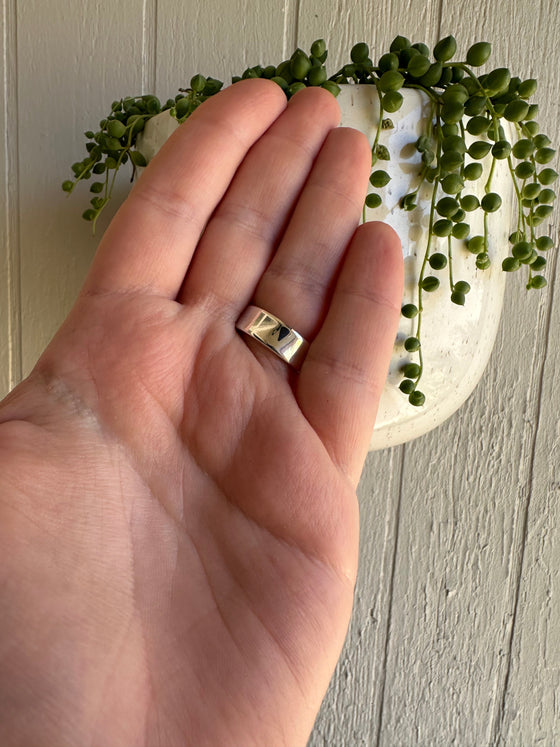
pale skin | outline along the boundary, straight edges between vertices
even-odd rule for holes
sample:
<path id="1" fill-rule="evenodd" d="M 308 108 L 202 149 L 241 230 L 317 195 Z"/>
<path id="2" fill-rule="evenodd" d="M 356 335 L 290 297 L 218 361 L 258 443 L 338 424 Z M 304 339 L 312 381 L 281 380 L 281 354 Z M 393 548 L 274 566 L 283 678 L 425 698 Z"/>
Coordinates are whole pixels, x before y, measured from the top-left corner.
<path id="1" fill-rule="evenodd" d="M 102 239 L 86 282 L 69 316 L 28 377 L 0 405 L 0 741 L 1 745 L 137 747 L 304 747 L 342 648 L 351 612 L 358 557 L 358 509 L 356 491 L 396 333 L 402 292 L 402 254 L 397 236 L 383 223 L 359 224 L 372 158 L 364 135 L 338 126 L 340 113 L 334 96 L 321 89 L 305 89 L 289 101 L 272 81 L 248 80 L 231 87 L 206 102 L 170 139 L 139 180 Z M 259 344 L 235 331 L 235 320 L 250 302 L 266 308 L 310 339 L 310 350 L 299 374 Z"/>

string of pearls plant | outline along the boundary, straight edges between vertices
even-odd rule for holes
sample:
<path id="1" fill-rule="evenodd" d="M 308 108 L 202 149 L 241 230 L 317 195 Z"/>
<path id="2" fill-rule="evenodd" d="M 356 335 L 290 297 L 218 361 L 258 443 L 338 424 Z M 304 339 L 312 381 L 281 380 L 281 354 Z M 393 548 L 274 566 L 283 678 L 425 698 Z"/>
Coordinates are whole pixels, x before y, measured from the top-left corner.
<path id="1" fill-rule="evenodd" d="M 492 46 L 486 42 L 473 43 L 463 60 L 453 60 L 458 46 L 453 35 L 439 40 L 430 56 L 429 46 L 397 36 L 375 64 L 364 41 L 351 47 L 350 61 L 329 77 L 325 65 L 328 53 L 324 39 L 313 42 L 309 55 L 299 48 L 279 65 L 257 65 L 232 78 L 232 84 L 244 78 L 267 78 L 279 85 L 289 98 L 307 86 L 320 86 L 338 96 L 341 84 L 369 84 L 377 88 L 380 106 L 379 124 L 373 144 L 371 186 L 381 191 L 391 179 L 381 164 L 390 157 L 387 148 L 378 142 L 382 129 L 394 127 L 389 115 L 399 110 L 403 101 L 402 88 L 420 89 L 430 98 L 431 114 L 425 131 L 414 145 L 422 157 L 417 188 L 401 197 L 400 205 L 405 212 L 416 209 L 422 184 L 430 184 L 431 198 L 425 253 L 418 281 L 417 303 L 404 304 L 402 315 L 415 320 L 416 332 L 405 340 L 405 350 L 418 360 L 403 362 L 400 388 L 412 405 L 422 406 L 426 398 L 418 387 L 423 371 L 421 332 L 424 293 L 437 291 L 441 280 L 432 272 L 447 269 L 451 302 L 463 306 L 470 288 L 467 282 L 453 278 L 453 250 L 459 245 L 476 256 L 476 267 L 483 271 L 491 265 L 488 248 L 488 219 L 501 208 L 502 197 L 491 188 L 496 161 L 506 160 L 516 196 L 516 222 L 509 237 L 510 255 L 502 263 L 503 270 L 510 273 L 526 266 L 528 290 L 543 288 L 547 281 L 541 273 L 547 263 L 544 254 L 554 246 L 551 238 L 535 230 L 552 212 L 556 195 L 551 186 L 559 175 L 548 164 L 556 155 L 549 138 L 538 129 L 536 104 L 528 102 L 537 89 L 537 80 L 514 77 L 504 66 L 478 76 L 475 71 L 489 60 Z M 100 122 L 98 132 L 87 131 L 87 157 L 71 166 L 74 179 L 64 181 L 61 188 L 70 194 L 79 182 L 97 176 L 89 188 L 93 196 L 83 218 L 94 225 L 112 195 L 117 170 L 130 160 L 133 170 L 146 165 L 146 159 L 136 147 L 136 139 L 149 119 L 166 110 L 182 124 L 199 105 L 222 89 L 222 81 L 198 74 L 174 97 L 163 105 L 155 95 L 129 96 L 113 102 L 110 114 Z M 479 210 L 483 212 L 483 232 L 472 236 L 467 214 Z M 468 191 L 466 183 L 484 179 L 484 196 L 480 199 Z M 383 192 L 375 191 L 367 195 L 364 207 L 375 208 L 382 204 Z M 512 144 L 505 135 L 502 118 L 513 124 L 516 139 Z M 435 237 L 447 238 L 447 254 L 437 251 Z M 481 161 L 491 154 L 490 165 L 485 171 Z"/>

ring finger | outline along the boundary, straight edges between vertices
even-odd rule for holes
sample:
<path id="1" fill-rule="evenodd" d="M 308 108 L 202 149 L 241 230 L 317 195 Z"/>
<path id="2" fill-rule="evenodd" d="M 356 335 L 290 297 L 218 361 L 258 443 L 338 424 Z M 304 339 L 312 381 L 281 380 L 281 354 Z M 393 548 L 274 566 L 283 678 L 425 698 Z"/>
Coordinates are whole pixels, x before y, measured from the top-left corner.
<path id="1" fill-rule="evenodd" d="M 275 315 L 310 341 L 315 337 L 325 318 L 336 281 L 346 250 L 359 223 L 370 170 L 371 154 L 366 137 L 354 129 L 340 128 L 330 132 L 317 159 L 280 244 L 269 265 L 263 274 L 254 292 L 253 303 Z"/>

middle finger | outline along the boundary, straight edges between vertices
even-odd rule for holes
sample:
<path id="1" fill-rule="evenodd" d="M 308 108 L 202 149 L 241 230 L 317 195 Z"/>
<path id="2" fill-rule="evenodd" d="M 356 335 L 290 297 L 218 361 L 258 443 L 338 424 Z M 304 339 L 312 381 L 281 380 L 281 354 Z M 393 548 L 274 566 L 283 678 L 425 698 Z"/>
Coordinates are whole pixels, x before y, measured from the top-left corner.
<path id="1" fill-rule="evenodd" d="M 178 299 L 187 306 L 200 306 L 205 310 L 228 318 L 234 322 L 250 300 L 258 281 L 266 268 L 282 235 L 314 162 L 329 131 L 339 125 L 340 111 L 333 94 L 319 88 L 308 88 L 294 96 L 283 113 L 252 148 L 239 168 L 226 194 L 207 225 L 195 253 Z"/>

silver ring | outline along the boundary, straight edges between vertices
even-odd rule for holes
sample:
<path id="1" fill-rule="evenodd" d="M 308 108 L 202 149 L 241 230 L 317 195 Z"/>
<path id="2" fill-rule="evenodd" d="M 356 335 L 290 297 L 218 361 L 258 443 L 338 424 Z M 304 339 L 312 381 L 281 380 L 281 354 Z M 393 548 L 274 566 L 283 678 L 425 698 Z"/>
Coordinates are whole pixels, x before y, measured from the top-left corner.
<path id="1" fill-rule="evenodd" d="M 244 311 L 236 323 L 236 328 L 258 341 L 295 369 L 299 370 L 308 351 L 309 344 L 300 334 L 273 315 L 259 307 L 250 305 Z"/>

